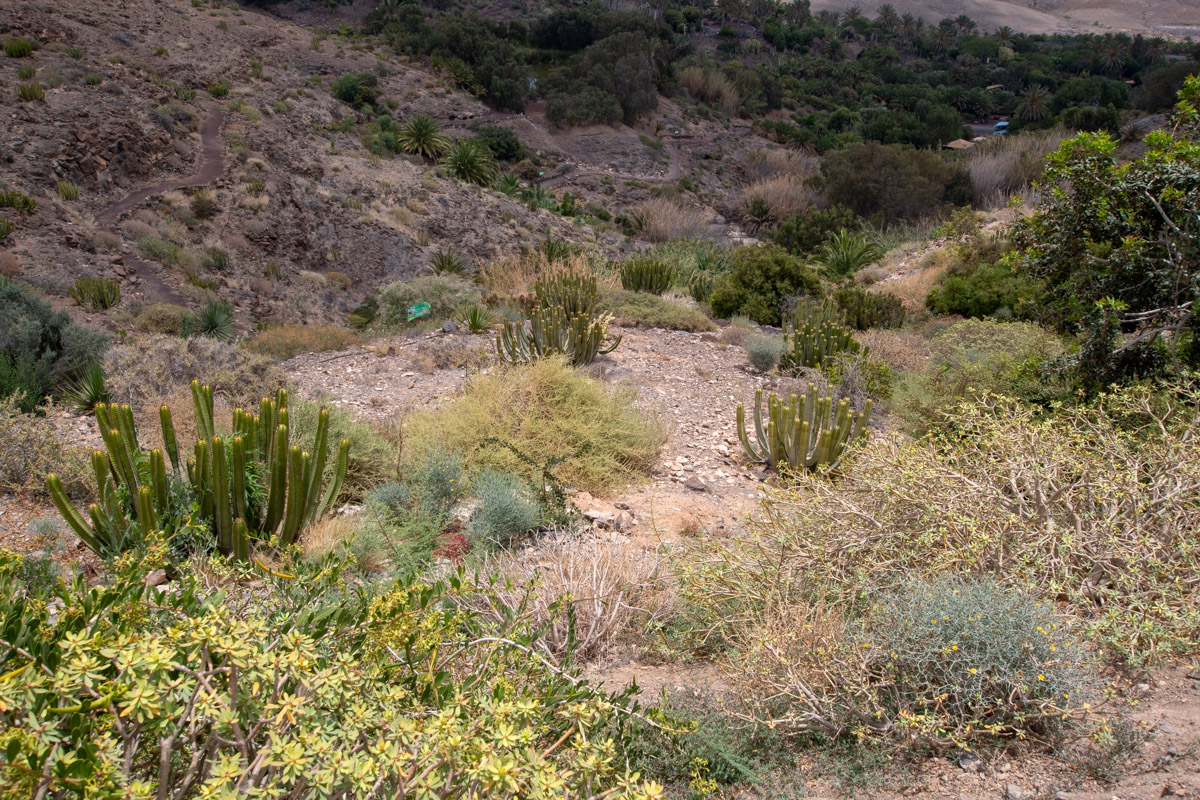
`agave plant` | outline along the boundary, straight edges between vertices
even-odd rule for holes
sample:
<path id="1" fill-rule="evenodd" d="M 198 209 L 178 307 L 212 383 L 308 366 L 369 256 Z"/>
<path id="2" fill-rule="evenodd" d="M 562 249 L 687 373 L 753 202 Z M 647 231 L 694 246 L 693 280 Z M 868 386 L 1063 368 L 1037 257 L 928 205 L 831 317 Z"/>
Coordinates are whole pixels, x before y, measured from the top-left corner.
<path id="1" fill-rule="evenodd" d="M 429 262 L 429 266 L 433 273 L 438 275 L 449 274 L 460 274 L 466 269 L 466 264 L 464 260 L 448 248 L 434 253 Z"/>
<path id="2" fill-rule="evenodd" d="M 80 306 L 92 312 L 105 310 L 118 304 L 121 298 L 120 285 L 115 281 L 107 278 L 85 276 L 76 280 L 69 291 L 71 298 Z"/>
<path id="3" fill-rule="evenodd" d="M 495 315 L 487 306 L 480 304 L 473 304 L 465 310 L 462 323 L 471 334 L 481 334 L 489 331 L 495 321 Z"/>
<path id="4" fill-rule="evenodd" d="M 411 118 L 395 133 L 396 144 L 405 152 L 435 160 L 451 146 L 449 140 L 441 134 L 441 126 L 432 118 L 422 113 Z"/>
<path id="5" fill-rule="evenodd" d="M 98 404 L 110 402 L 110 395 L 106 386 L 106 376 L 100 364 L 92 364 L 84 373 L 67 387 L 64 394 L 75 410 L 82 414 L 92 414 Z"/>
<path id="6" fill-rule="evenodd" d="M 465 182 L 483 186 L 490 185 L 495 178 L 496 168 L 493 156 L 489 148 L 474 140 L 468 139 L 459 142 L 449 150 L 441 162 L 442 167 L 452 176 Z"/>
<path id="7" fill-rule="evenodd" d="M 232 340 L 238 335 L 233 322 L 232 309 L 226 304 L 212 300 L 199 310 L 190 319 L 185 319 L 184 330 L 185 337 L 198 335 L 220 340 Z"/>
<path id="8" fill-rule="evenodd" d="M 506 173 L 499 177 L 493 187 L 497 191 L 510 197 L 515 196 L 520 189 L 520 182 L 516 175 L 510 173 Z"/>
<path id="9" fill-rule="evenodd" d="M 884 248 L 870 236 L 843 230 L 832 235 L 818 252 L 817 260 L 833 277 L 843 277 L 853 274 L 880 259 L 884 254 Z"/>
<path id="10" fill-rule="evenodd" d="M 5 218 L 0 217 L 0 242 L 3 242 L 16 229 L 11 222 Z"/>

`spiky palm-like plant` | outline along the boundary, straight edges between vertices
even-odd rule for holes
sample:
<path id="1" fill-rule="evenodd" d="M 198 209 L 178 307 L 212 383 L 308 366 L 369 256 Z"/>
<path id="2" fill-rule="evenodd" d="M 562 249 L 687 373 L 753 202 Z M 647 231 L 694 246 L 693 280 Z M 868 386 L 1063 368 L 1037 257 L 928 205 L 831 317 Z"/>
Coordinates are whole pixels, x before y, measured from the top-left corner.
<path id="1" fill-rule="evenodd" d="M 870 236 L 843 230 L 832 235 L 820 249 L 816 259 L 832 277 L 842 277 L 850 275 L 879 260 L 884 254 L 884 248 Z"/>
<path id="2" fill-rule="evenodd" d="M 490 185 L 496 176 L 496 166 L 490 150 L 475 140 L 468 139 L 459 142 L 451 148 L 441 162 L 442 167 L 452 176 L 465 182 L 483 186 Z"/>
<path id="3" fill-rule="evenodd" d="M 67 387 L 65 395 L 75 410 L 82 414 L 92 414 L 98 404 L 110 402 L 110 395 L 106 386 L 106 376 L 100 364 L 92 364 L 84 373 Z"/>
<path id="4" fill-rule="evenodd" d="M 189 319 L 185 319 L 184 330 L 184 336 L 198 335 L 220 340 L 233 340 L 237 334 L 233 321 L 232 311 L 229 305 L 216 301 L 209 301 L 204 307 L 199 310 Z"/>
<path id="5" fill-rule="evenodd" d="M 433 273 L 438 275 L 449 274 L 460 274 L 466 269 L 466 264 L 464 260 L 448 248 L 434 253 L 430 260 L 429 265 Z"/>
<path id="6" fill-rule="evenodd" d="M 449 140 L 441 134 L 441 126 L 432 118 L 427 115 L 421 114 L 410 118 L 395 134 L 397 145 L 405 152 L 435 160 L 451 146 Z"/>
<path id="7" fill-rule="evenodd" d="M 1034 85 L 1025 91 L 1015 111 L 1015 116 L 1019 119 L 1029 121 L 1039 121 L 1047 118 L 1050 114 L 1049 102 L 1050 98 L 1049 92 L 1040 86 Z"/>

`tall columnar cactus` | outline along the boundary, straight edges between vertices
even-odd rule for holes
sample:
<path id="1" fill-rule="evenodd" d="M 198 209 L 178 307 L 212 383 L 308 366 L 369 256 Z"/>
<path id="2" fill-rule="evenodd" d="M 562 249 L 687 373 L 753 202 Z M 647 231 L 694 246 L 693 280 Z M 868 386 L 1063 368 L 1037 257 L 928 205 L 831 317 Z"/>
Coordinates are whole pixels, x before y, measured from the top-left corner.
<path id="1" fill-rule="evenodd" d="M 593 315 L 597 304 L 597 282 L 594 276 L 569 273 L 561 273 L 539 279 L 534 285 L 538 308 L 559 307 L 571 318 L 581 314 Z"/>
<path id="2" fill-rule="evenodd" d="M 622 265 L 620 274 L 622 285 L 625 290 L 661 295 L 670 288 L 674 280 L 674 270 L 669 264 L 655 259 L 643 257 L 633 257 Z"/>
<path id="3" fill-rule="evenodd" d="M 845 316 L 833 303 L 810 300 L 799 303 L 794 313 L 791 330 L 785 333 L 785 348 L 779 364 L 781 371 L 793 371 L 800 368 L 820 368 L 843 352 L 867 354 L 867 350 L 854 339 L 850 330 L 846 325 Z"/>
<path id="4" fill-rule="evenodd" d="M 840 462 L 849 443 L 866 435 L 868 419 L 873 405 L 868 399 L 862 412 L 853 412 L 848 400 L 843 399 L 834 406 L 832 397 L 821 396 L 815 385 L 810 384 L 805 396 L 792 395 L 786 403 L 772 392 L 769 396 L 764 415 L 762 389 L 756 391 L 753 420 L 754 424 L 754 441 L 747 435 L 744 405 L 737 406 L 737 425 L 739 438 L 745 452 L 751 460 L 777 468 L 780 463 L 791 467 L 813 469 L 822 465 L 833 466 Z"/>
<path id="5" fill-rule="evenodd" d="M 538 308 L 527 320 L 516 322 L 506 321 L 496 340 L 497 353 L 501 359 L 514 363 L 527 363 L 537 358 L 557 354 L 565 355 L 574 366 L 583 366 L 591 363 L 598 355 L 612 352 L 621 342 L 621 335 L 605 344 L 605 325 L 587 314 L 568 315 L 558 306 Z"/>
<path id="6" fill-rule="evenodd" d="M 274 400 L 263 398 L 257 415 L 237 408 L 233 415 L 233 434 L 222 438 L 213 426 L 213 395 L 210 387 L 192 382 L 193 404 L 199 438 L 187 463 L 182 463 L 171 412 L 165 405 L 159 411 L 164 448 L 145 453 L 139 445 L 129 405 L 100 404 L 95 414 L 106 449 L 93 451 L 92 464 L 96 476 L 98 502 L 88 507 L 89 524 L 71 505 L 56 474 L 47 477 L 50 494 L 64 518 L 86 545 L 103 556 L 117 555 L 127 549 L 139 529 L 142 535 L 164 528 L 167 535 L 197 520 L 210 526 L 222 552 L 244 560 L 249 557 L 251 539 L 265 541 L 276 535 L 281 544 L 291 544 L 306 525 L 324 514 L 336 499 L 348 464 L 349 440 L 340 443 L 332 481 L 322 496 L 321 488 L 328 452 L 329 411 L 322 408 L 311 453 L 290 443 L 285 390 L 280 390 Z M 180 519 L 180 511 L 169 504 L 170 480 L 181 483 L 185 476 L 196 501 L 194 516 Z M 171 477 L 165 465 L 170 458 Z"/>

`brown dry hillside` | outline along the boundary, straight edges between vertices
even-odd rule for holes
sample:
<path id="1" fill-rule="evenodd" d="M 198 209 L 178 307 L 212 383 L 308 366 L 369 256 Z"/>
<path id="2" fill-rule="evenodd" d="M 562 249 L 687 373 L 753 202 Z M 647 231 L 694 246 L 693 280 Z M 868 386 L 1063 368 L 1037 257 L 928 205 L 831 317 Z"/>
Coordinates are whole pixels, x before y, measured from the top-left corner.
<path id="1" fill-rule="evenodd" d="M 1200 1 L 1190 0 L 892 0 L 898 13 L 911 13 L 931 22 L 965 13 L 987 31 L 1006 25 L 1016 30 L 1034 33 L 1051 32 L 1128 32 L 1182 39 L 1200 34 Z M 872 16 L 878 3 L 849 0 L 812 0 L 813 12 L 826 9 L 843 11 L 855 6 Z"/>

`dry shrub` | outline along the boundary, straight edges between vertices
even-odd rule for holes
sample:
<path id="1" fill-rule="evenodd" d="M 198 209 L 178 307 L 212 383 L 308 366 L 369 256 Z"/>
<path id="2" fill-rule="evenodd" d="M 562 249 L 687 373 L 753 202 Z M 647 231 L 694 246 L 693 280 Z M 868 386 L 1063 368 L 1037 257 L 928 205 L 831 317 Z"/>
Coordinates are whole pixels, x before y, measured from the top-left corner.
<path id="1" fill-rule="evenodd" d="M 604 660 L 621 641 L 636 637 L 647 624 L 668 614 L 674 599 L 667 580 L 667 567 L 662 555 L 630 542 L 570 541 L 565 537 L 552 539 L 517 554 L 503 553 L 488 562 L 483 572 L 508 581 L 512 588 L 502 588 L 496 593 L 502 607 L 515 612 L 525 596 L 523 587 L 536 580 L 536 587 L 524 611 L 539 626 L 546 625 L 546 632 L 537 645 L 555 658 L 565 655 L 571 633 L 566 605 L 553 606 L 564 599 L 574 611 L 575 656 L 587 660 Z"/>
<path id="2" fill-rule="evenodd" d="M 694 207 L 683 205 L 665 197 L 656 197 L 648 200 L 636 208 L 632 216 L 643 239 L 654 243 L 696 238 L 704 231 L 706 224 L 706 215 Z"/>
<path id="3" fill-rule="evenodd" d="M 182 333 L 185 322 L 192 314 L 191 310 L 182 306 L 164 303 L 155 303 L 138 310 L 131 323 L 132 327 L 136 330 L 147 333 L 168 334 L 178 335 Z"/>
<path id="4" fill-rule="evenodd" d="M 759 180 L 784 175 L 792 176 L 804 180 L 817 175 L 820 169 L 819 158 L 809 153 L 780 149 L 750 151 L 746 160 L 746 173 L 751 180 Z"/>
<path id="5" fill-rule="evenodd" d="M 610 491 L 647 478 L 667 437 L 658 418 L 636 408 L 632 389 L 608 387 L 575 371 L 564 359 L 555 357 L 475 376 L 466 383 L 463 394 L 442 404 L 440 408 L 416 413 L 407 419 L 404 437 L 405 470 L 428 462 L 430 455 L 439 451 L 459 452 L 471 473 L 485 467 L 522 476 L 530 480 L 541 480 L 541 467 L 557 459 L 562 461 L 551 467 L 554 475 L 563 483 L 595 494 Z M 523 459 L 505 446 L 487 441 L 491 436 L 521 451 Z"/>
<path id="6" fill-rule="evenodd" d="M 162 335 L 147 335 L 128 339 L 110 348 L 105 358 L 105 370 L 108 375 L 108 388 L 114 401 L 129 403 L 136 407 L 143 407 L 181 387 L 187 387 L 194 378 L 212 386 L 216 394 L 228 408 L 257 406 L 260 397 L 274 395 L 275 391 L 287 384 L 287 375 L 265 356 L 248 352 L 229 343 L 204 337 L 185 339 Z"/>
<path id="7" fill-rule="evenodd" d="M 19 398 L 14 395 L 0 400 L 0 480 L 0 494 L 46 500 L 45 476 L 50 473 L 58 474 L 67 492 L 72 499 L 79 501 L 89 498 L 93 490 L 94 479 L 90 474 L 86 452 L 63 441 L 53 422 L 53 408 L 45 407 L 36 414 L 23 413 L 18 406 Z"/>
<path id="8" fill-rule="evenodd" d="M 995 137 L 971 149 L 965 157 L 965 165 L 972 178 L 973 199 L 976 206 L 989 209 L 1003 208 L 1011 196 L 1024 194 L 1041 173 L 1046 156 L 1056 151 L 1065 136 L 1059 131 L 1040 131 L 1011 136 Z"/>
<path id="9" fill-rule="evenodd" d="M 803 214 L 813 207 L 816 201 L 816 193 L 805 185 L 805 178 L 796 174 L 785 173 L 757 180 L 743 189 L 740 200 L 740 207 L 743 214 L 759 223 L 769 220 L 777 223 L 786 217 Z"/>
<path id="10" fill-rule="evenodd" d="M 855 336 L 864 347 L 868 348 L 871 357 L 884 363 L 898 375 L 903 374 L 922 372 L 929 366 L 930 350 L 927 339 L 914 329 L 881 329 L 875 328 L 860 333 Z"/>
<path id="11" fill-rule="evenodd" d="M 678 77 L 679 85 L 693 97 L 702 101 L 718 105 L 727 113 L 731 115 L 736 114 L 741 107 L 742 99 L 736 88 L 725 75 L 718 70 L 710 67 L 691 66 L 681 71 Z"/>
<path id="12" fill-rule="evenodd" d="M 267 356 L 277 360 L 285 360 L 304 353 L 315 353 L 327 351 L 341 350 L 360 343 L 356 334 L 348 329 L 330 325 L 297 326 L 293 325 L 280 325 L 267 328 L 260 332 L 245 345 L 249 351 Z"/>
<path id="13" fill-rule="evenodd" d="M 411 351 L 411 364 L 416 370 L 428 374 L 438 370 L 455 369 L 478 369 L 490 364 L 495 351 L 493 340 L 487 337 L 454 338 L 436 337 L 422 341 Z"/>
<path id="14" fill-rule="evenodd" d="M 20 258 L 15 252 L 8 250 L 6 251 L 0 251 L 0 276 L 12 278 L 13 277 L 19 277 L 22 273 Z"/>
<path id="15" fill-rule="evenodd" d="M 787 607 L 818 587 L 822 597 L 853 598 L 861 592 L 900 590 L 911 580 L 950 576 L 992 580 L 1060 604 L 1087 626 L 1092 639 L 1129 664 L 1144 665 L 1169 656 L 1195 654 L 1200 637 L 1200 551 L 1194 533 L 1200 529 L 1200 428 L 1196 415 L 1197 391 L 1177 386 L 1159 394 L 1133 387 L 1084 407 L 1059 409 L 1053 414 L 1009 400 L 989 399 L 961 406 L 937 435 L 916 441 L 874 438 L 850 460 L 835 483 L 820 475 L 799 474 L 788 488 L 770 495 L 752 534 L 684 560 L 686 580 L 723 632 L 751 622 L 767 606 Z"/>
<path id="16" fill-rule="evenodd" d="M 572 252 L 564 259 L 550 259 L 541 250 L 512 255 L 489 264 L 480 271 L 480 279 L 494 296 L 508 300 L 533 296 L 534 284 L 540 279 L 561 274 L 588 275 L 596 277 L 599 286 L 619 287 L 619 280 L 615 271 L 597 268 L 590 257 L 582 253 Z"/>
<path id="17" fill-rule="evenodd" d="M 96 249 L 107 252 L 119 252 L 121 245 L 121 239 L 118 235 L 106 230 L 96 230 L 91 235 L 91 240 Z"/>
<path id="18" fill-rule="evenodd" d="M 354 535 L 355 525 L 353 519 L 346 516 L 326 516 L 317 520 L 305 530 L 300 543 L 304 557 L 309 560 L 319 559 L 328 554 L 334 552 L 344 545 Z"/>
<path id="19" fill-rule="evenodd" d="M 917 314 L 926 310 L 925 302 L 929 292 L 949 267 L 953 257 L 949 250 L 935 250 L 925 257 L 919 268 L 905 273 L 897 277 L 883 280 L 873 286 L 880 291 L 890 292 L 900 298 L 907 312 Z"/>
<path id="20" fill-rule="evenodd" d="M 143 221 L 136 219 L 127 219 L 120 224 L 120 228 L 131 240 L 138 241 L 144 239 L 157 237 L 158 233 L 155 227 Z"/>

